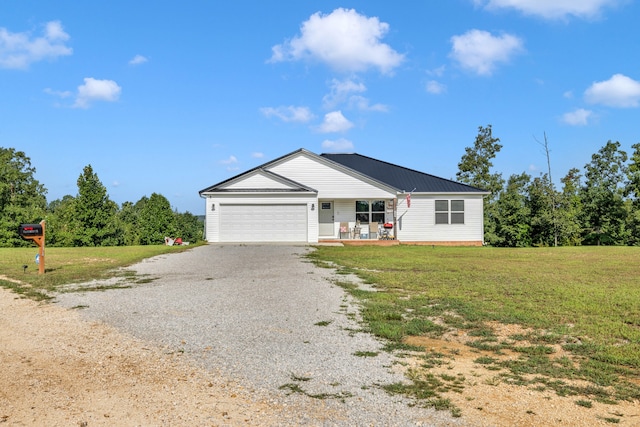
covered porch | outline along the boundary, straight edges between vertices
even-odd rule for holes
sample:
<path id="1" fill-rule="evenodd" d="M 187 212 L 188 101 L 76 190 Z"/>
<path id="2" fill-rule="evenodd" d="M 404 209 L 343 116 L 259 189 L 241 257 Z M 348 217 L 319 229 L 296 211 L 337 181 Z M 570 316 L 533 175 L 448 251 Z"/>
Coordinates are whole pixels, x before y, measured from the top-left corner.
<path id="1" fill-rule="evenodd" d="M 367 199 L 336 199 L 332 200 L 318 199 L 318 241 L 364 241 L 368 240 L 373 241 L 395 240 L 395 227 L 397 199 Z"/>

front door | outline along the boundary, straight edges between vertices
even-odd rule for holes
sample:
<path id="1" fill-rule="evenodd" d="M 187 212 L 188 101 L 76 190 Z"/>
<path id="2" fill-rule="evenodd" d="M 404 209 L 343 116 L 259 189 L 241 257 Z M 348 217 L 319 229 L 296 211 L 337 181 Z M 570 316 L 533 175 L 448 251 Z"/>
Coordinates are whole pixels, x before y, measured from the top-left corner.
<path id="1" fill-rule="evenodd" d="M 328 236 L 335 237 L 334 218 L 334 209 L 332 201 L 319 201 L 320 208 L 319 213 L 319 236 Z"/>

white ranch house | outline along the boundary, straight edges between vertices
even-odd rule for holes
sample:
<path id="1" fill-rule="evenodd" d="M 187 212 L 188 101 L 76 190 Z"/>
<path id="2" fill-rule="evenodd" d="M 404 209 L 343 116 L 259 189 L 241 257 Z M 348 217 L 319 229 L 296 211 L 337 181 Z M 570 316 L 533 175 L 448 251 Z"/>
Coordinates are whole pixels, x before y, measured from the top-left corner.
<path id="1" fill-rule="evenodd" d="M 387 223 L 389 237 L 405 242 L 440 245 L 483 245 L 483 198 L 488 195 L 487 191 L 357 154 L 315 154 L 303 148 L 204 189 L 198 193 L 206 200 L 206 240 L 211 243 L 224 242 L 290 242 L 313 243 L 326 240 L 347 239 L 378 239 L 384 234 L 383 224 Z"/>

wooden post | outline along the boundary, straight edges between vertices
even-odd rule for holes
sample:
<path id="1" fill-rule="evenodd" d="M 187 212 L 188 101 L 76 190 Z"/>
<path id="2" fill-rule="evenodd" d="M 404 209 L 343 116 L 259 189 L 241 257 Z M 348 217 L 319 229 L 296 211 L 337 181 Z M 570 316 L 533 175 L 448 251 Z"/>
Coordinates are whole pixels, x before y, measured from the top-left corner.
<path id="1" fill-rule="evenodd" d="M 42 227 L 42 236 L 35 236 L 31 238 L 39 247 L 39 274 L 44 274 L 45 272 L 45 220 L 43 220 L 39 223 Z"/>
<path id="2" fill-rule="evenodd" d="M 39 274 L 44 274 L 45 272 L 45 220 L 43 220 L 39 223 L 40 227 L 37 227 L 37 225 L 31 224 L 24 224 L 20 226 L 19 232 L 22 238 L 26 240 L 31 240 L 35 242 L 39 248 L 38 261 L 39 270 Z"/>

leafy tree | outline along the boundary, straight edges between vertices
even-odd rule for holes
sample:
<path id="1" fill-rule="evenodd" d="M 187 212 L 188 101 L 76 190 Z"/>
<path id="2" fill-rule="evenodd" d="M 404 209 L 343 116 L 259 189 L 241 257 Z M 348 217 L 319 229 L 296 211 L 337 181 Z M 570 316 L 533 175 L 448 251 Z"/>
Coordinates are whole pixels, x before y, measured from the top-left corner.
<path id="1" fill-rule="evenodd" d="M 562 180 L 563 186 L 562 192 L 559 195 L 557 214 L 558 237 L 560 245 L 571 246 L 580 245 L 582 241 L 582 233 L 581 214 L 582 210 L 581 187 L 581 176 L 580 171 L 576 168 L 571 168 Z"/>
<path id="2" fill-rule="evenodd" d="M 496 240 L 494 244 L 497 246 L 518 247 L 531 246 L 530 225 L 529 221 L 530 215 L 530 209 L 528 205 L 527 192 L 531 177 L 525 173 L 518 175 L 513 175 L 508 179 L 506 188 L 501 194 L 495 205 L 496 219 Z"/>
<path id="3" fill-rule="evenodd" d="M 492 137 L 492 128 L 489 124 L 487 127 L 480 126 L 473 147 L 469 147 L 465 148 L 465 152 L 460 161 L 456 175 L 457 180 L 468 185 L 492 192 L 489 196 L 484 199 L 484 211 L 485 241 L 489 244 L 496 244 L 500 240 L 496 235 L 496 220 L 495 201 L 499 196 L 504 184 L 501 174 L 497 173 L 491 171 L 493 165 L 492 161 L 503 146 L 499 144 L 499 138 Z"/>
<path id="4" fill-rule="evenodd" d="M 48 204 L 47 212 L 47 245 L 68 247 L 74 245 L 76 231 L 79 227 L 75 217 L 75 198 L 70 195 L 66 195 L 61 199 L 57 199 Z"/>
<path id="5" fill-rule="evenodd" d="M 141 199 L 136 205 L 140 206 L 139 219 L 140 243 L 144 245 L 164 243 L 164 237 L 176 237 L 176 231 L 177 231 L 175 218 L 169 202 L 165 197 L 154 192 L 148 199 Z"/>
<path id="6" fill-rule="evenodd" d="M 620 143 L 608 141 L 606 145 L 593 155 L 591 162 L 585 165 L 585 184 L 581 191 L 582 203 L 582 214 L 585 234 L 584 241 L 588 244 L 623 244 L 625 239 L 625 228 L 626 212 L 623 195 L 624 191 L 622 187 L 626 174 L 626 166 L 627 156 L 626 152 L 620 149 Z"/>
<path id="7" fill-rule="evenodd" d="M 640 245 L 640 142 L 632 145 L 634 150 L 631 156 L 627 171 L 627 180 L 625 186 L 625 195 L 628 199 L 627 207 L 628 213 L 627 221 L 628 237 L 627 243 L 631 245 Z"/>
<path id="8" fill-rule="evenodd" d="M 117 204 L 109 199 L 106 188 L 100 181 L 97 174 L 93 172 L 91 165 L 86 165 L 77 181 L 78 193 L 74 203 L 75 227 L 74 246 L 107 246 L 120 244 L 119 235 L 116 218 Z"/>
<path id="9" fill-rule="evenodd" d="M 140 245 L 140 230 L 139 219 L 140 209 L 138 205 L 135 205 L 131 202 L 126 202 L 122 204 L 117 216 L 123 232 L 123 245 Z"/>
<path id="10" fill-rule="evenodd" d="M 202 240 L 204 223 L 196 216 L 189 212 L 181 213 L 175 212 L 176 224 L 177 230 L 176 237 L 181 237 L 183 241 L 196 242 Z"/>
<path id="11" fill-rule="evenodd" d="M 543 174 L 542 176 L 534 178 L 528 187 L 527 191 L 528 195 L 527 202 L 527 206 L 530 212 L 530 226 L 531 240 L 534 245 L 545 246 L 557 246 L 556 221 L 556 209 L 555 202 L 557 198 L 548 174 Z"/>
<path id="12" fill-rule="evenodd" d="M 18 228 L 21 223 L 38 223 L 44 218 L 46 203 L 46 188 L 34 178 L 36 170 L 31 164 L 30 160 L 24 152 L 9 148 L 0 147 L 0 246 L 11 247 L 31 244 L 23 241 L 18 234 Z"/>

